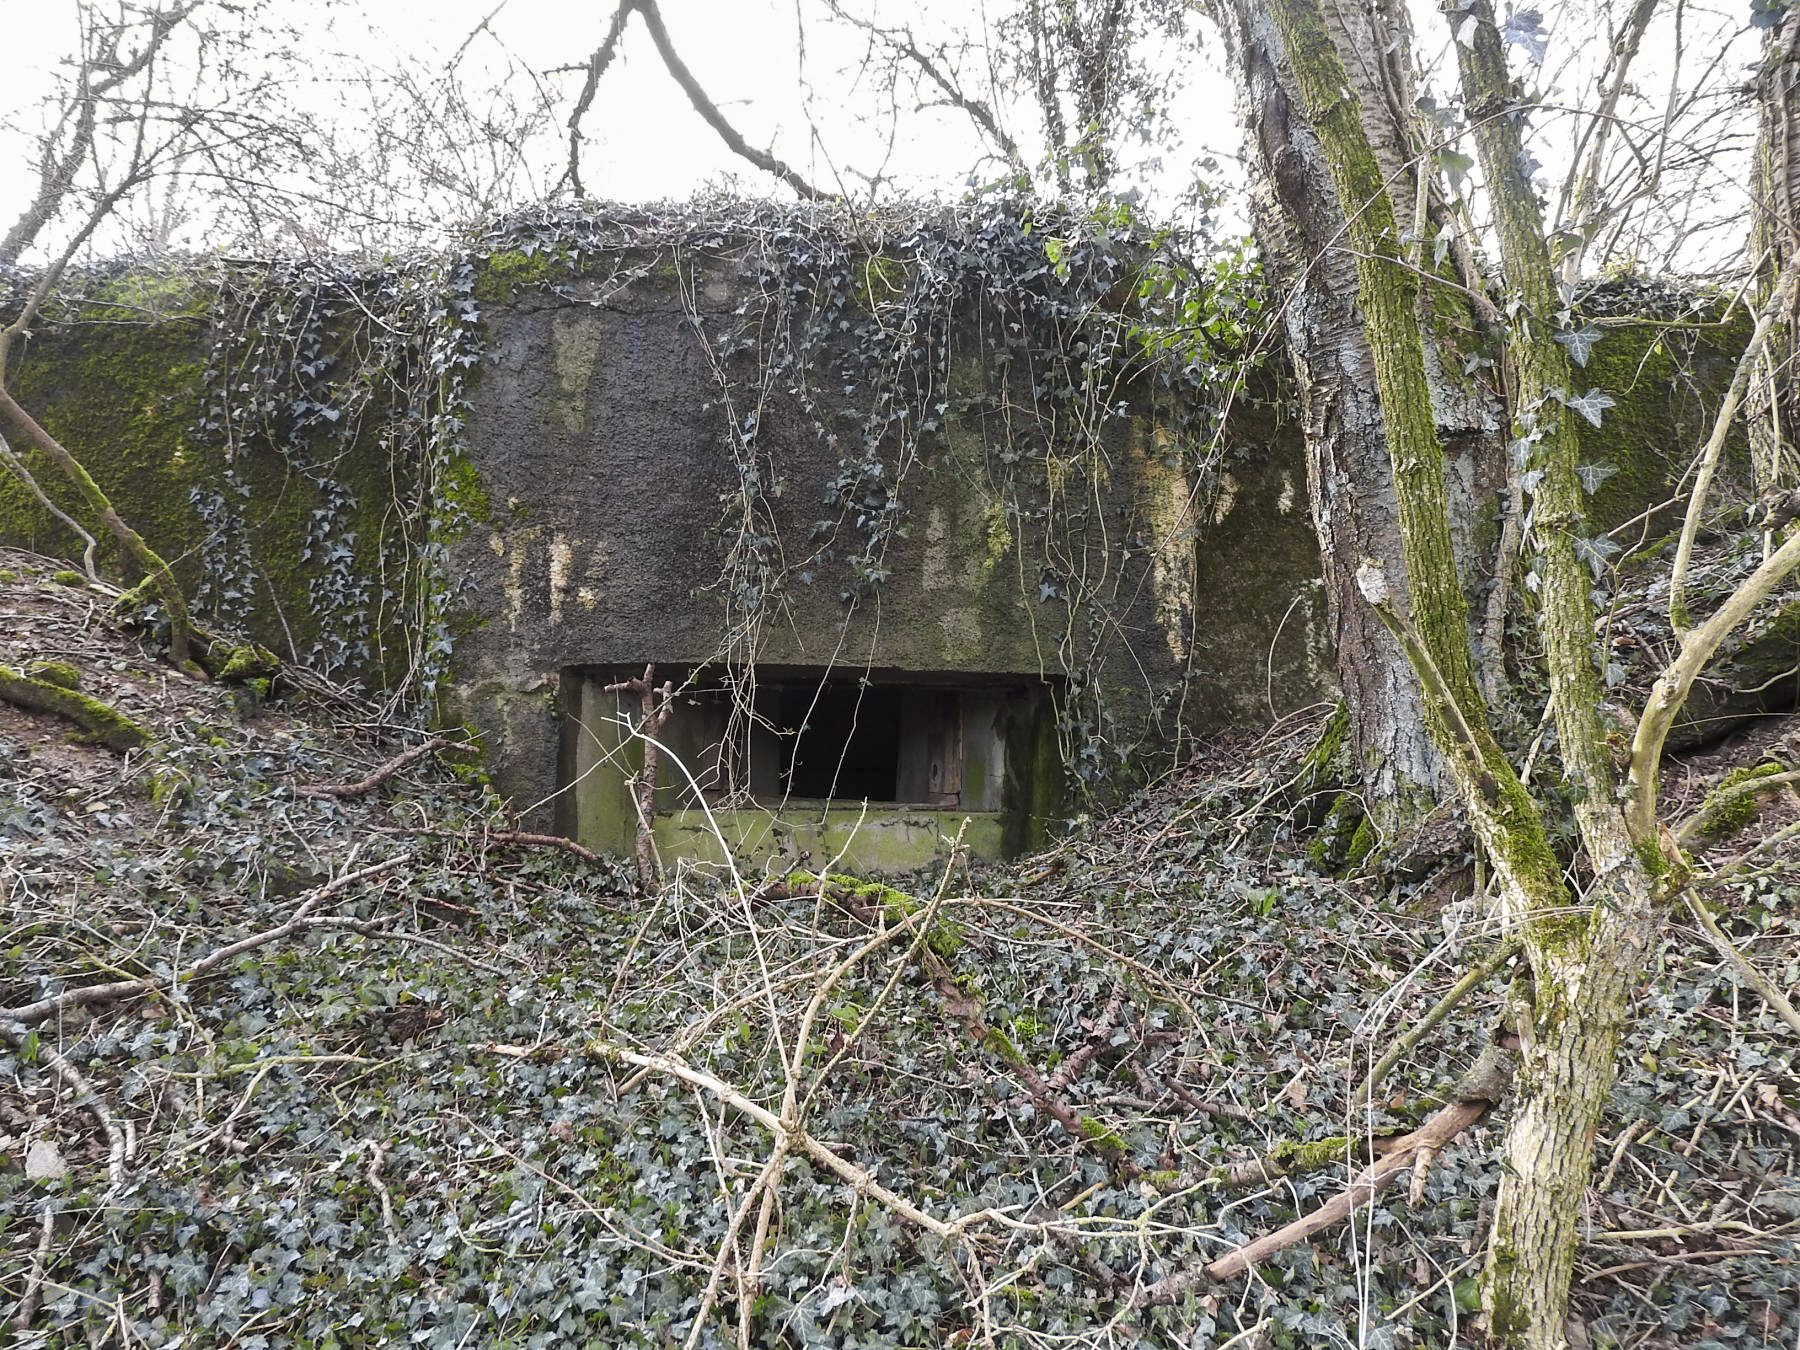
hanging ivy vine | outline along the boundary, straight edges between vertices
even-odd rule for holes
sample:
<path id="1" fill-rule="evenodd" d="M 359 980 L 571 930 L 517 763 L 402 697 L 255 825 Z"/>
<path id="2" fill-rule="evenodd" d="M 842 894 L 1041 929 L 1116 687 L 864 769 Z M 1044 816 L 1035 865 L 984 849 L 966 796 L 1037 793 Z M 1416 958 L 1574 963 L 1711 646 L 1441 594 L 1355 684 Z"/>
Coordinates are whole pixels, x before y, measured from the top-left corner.
<path id="1" fill-rule="evenodd" d="M 251 457 L 270 456 L 310 488 L 305 538 L 298 557 L 316 638 L 296 654 L 326 674 L 378 670 L 390 675 L 393 706 L 427 716 L 446 673 L 450 655 L 448 542 L 467 526 L 467 502 L 453 487 L 464 452 L 468 388 L 481 358 L 482 337 L 468 256 L 362 269 L 314 262 L 223 267 L 216 275 L 203 380 L 205 396 L 196 435 L 224 452 L 224 491 L 197 489 L 191 502 L 208 531 L 201 550 L 205 577 L 197 599 L 220 618 L 240 621 L 251 607 L 254 580 L 245 539 L 254 497 L 244 470 Z M 395 508 L 376 515 L 348 481 L 349 464 L 385 466 Z"/>
<path id="2" fill-rule="evenodd" d="M 1243 385 L 1245 334 L 1259 305 L 1254 259 L 1243 247 L 1197 270 L 1171 238 L 1144 228 L 1124 206 L 1086 213 L 993 199 L 958 208 L 852 214 L 830 208 L 752 207 L 737 203 L 603 221 L 568 211 L 540 211 L 503 222 L 476 249 L 493 284 L 540 287 L 585 304 L 649 274 L 679 277 L 690 323 L 713 369 L 719 452 L 731 469 L 719 501 L 720 574 L 710 588 L 727 612 L 716 658 L 746 703 L 767 629 L 803 589 L 830 588 L 847 619 L 879 598 L 892 570 L 891 547 L 912 530 L 921 477 L 944 459 L 952 425 L 978 429 L 984 448 L 985 533 L 996 557 L 1028 540 L 1042 567 L 1021 581 L 1021 600 L 1040 616 L 1063 691 L 1060 714 L 1064 761 L 1079 785 L 1098 783 L 1134 757 L 1139 742 L 1116 726 L 1099 672 L 1121 631 L 1126 561 L 1158 546 L 1144 531 L 1094 544 L 1109 526 L 1097 518 L 1130 421 L 1152 418 L 1189 474 L 1203 479 L 1216 457 L 1223 412 Z M 818 484 L 791 481 L 793 412 L 832 468 Z M 694 299 L 702 282 L 722 277 L 738 299 L 725 315 L 706 312 Z M 784 537 L 780 521 L 800 491 L 817 492 L 803 537 Z M 1180 698 L 1180 690 L 1144 690 L 1146 701 Z"/>
<path id="3" fill-rule="evenodd" d="M 484 506 L 464 445 L 470 395 L 486 350 L 485 307 L 534 287 L 587 303 L 651 274 L 676 280 L 715 377 L 712 412 L 728 484 L 718 503 L 719 574 L 710 587 L 727 614 L 716 656 L 747 699 L 769 624 L 803 592 L 834 594 L 846 621 L 878 600 L 891 574 L 893 545 L 912 531 L 924 475 L 946 461 L 952 427 L 970 428 L 981 443 L 982 520 L 990 554 L 1034 559 L 1018 587 L 1044 640 L 1046 674 L 1059 677 L 1063 759 L 1077 785 L 1094 785 L 1134 758 L 1139 740 L 1116 725 L 1100 670 L 1122 636 L 1129 562 L 1160 546 L 1140 521 L 1123 539 L 1103 516 L 1114 459 L 1140 417 L 1161 430 L 1156 450 L 1200 481 L 1215 458 L 1223 412 L 1242 385 L 1244 334 L 1259 303 L 1253 259 L 1242 249 L 1201 270 L 1123 207 L 1085 213 L 994 199 L 958 208 L 864 213 L 723 203 L 604 219 L 551 208 L 500 222 L 456 255 L 358 268 L 322 261 L 222 264 L 212 273 L 198 438 L 223 455 L 223 474 L 189 498 L 204 529 L 197 603 L 220 620 L 240 622 L 263 601 L 251 545 L 272 482 L 293 484 L 309 502 L 298 559 L 305 584 L 267 590 L 306 599 L 306 621 L 289 632 L 295 654 L 329 674 L 381 672 L 393 693 L 389 708 L 429 716 L 452 653 L 453 547 Z M 797 421 L 832 468 L 821 481 L 791 482 L 769 414 L 779 404 L 784 437 Z M 701 312 L 696 287 L 723 279 L 736 299 L 725 313 Z M 816 494 L 802 539 L 782 535 L 800 492 Z M 1181 689 L 1143 690 L 1145 702 L 1178 700 Z"/>

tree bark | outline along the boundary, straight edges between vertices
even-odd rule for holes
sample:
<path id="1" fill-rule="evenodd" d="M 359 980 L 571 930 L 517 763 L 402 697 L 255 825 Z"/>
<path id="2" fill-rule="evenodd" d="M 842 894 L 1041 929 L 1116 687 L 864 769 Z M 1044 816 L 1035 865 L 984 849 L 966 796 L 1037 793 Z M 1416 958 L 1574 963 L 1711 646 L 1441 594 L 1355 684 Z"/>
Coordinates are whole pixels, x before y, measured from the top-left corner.
<path id="1" fill-rule="evenodd" d="M 1768 33 L 1756 85 L 1760 125 L 1754 165 L 1752 251 L 1761 294 L 1766 300 L 1783 274 L 1800 258 L 1800 9 L 1789 8 Z M 1758 487 L 1766 494 L 1800 484 L 1800 453 L 1794 446 L 1800 430 L 1800 396 L 1795 387 L 1796 328 L 1800 323 L 1800 293 L 1793 294 L 1754 373 L 1748 396 L 1751 457 Z"/>
<path id="2" fill-rule="evenodd" d="M 1295 92 L 1321 148 L 1356 257 L 1357 294 L 1387 429 L 1413 614 L 1397 598 L 1379 561 L 1365 563 L 1356 576 L 1362 595 L 1403 648 L 1420 685 L 1429 731 L 1445 758 L 1497 880 L 1503 918 L 1522 937 L 1535 977 L 1530 1012 L 1522 1019 L 1523 1065 L 1483 1287 L 1489 1337 L 1500 1345 L 1560 1350 L 1593 1137 L 1611 1085 L 1619 1029 L 1680 856 L 1653 831 L 1633 831 L 1619 802 L 1619 773 L 1599 728 L 1588 579 L 1574 543 L 1584 523 L 1569 409 L 1567 355 L 1554 340 L 1555 286 L 1536 203 L 1522 170 L 1504 58 L 1487 0 L 1474 0 L 1457 44 L 1464 103 L 1475 125 L 1514 317 L 1509 345 L 1518 402 L 1514 428 L 1540 470 L 1536 511 L 1542 600 L 1539 617 L 1566 773 L 1579 790 L 1575 811 L 1593 874 L 1585 904 L 1573 903 L 1542 817 L 1489 732 L 1485 707 L 1474 689 L 1472 655 L 1447 541 L 1447 498 L 1431 472 L 1437 452 L 1415 273 L 1399 257 L 1401 238 L 1384 176 L 1320 0 L 1269 0 L 1269 16 L 1291 56 Z"/>
<path id="3" fill-rule="evenodd" d="M 1225 18 L 1239 74 L 1240 103 L 1260 167 L 1254 201 L 1256 229 L 1271 287 L 1281 301 L 1288 348 L 1300 393 L 1311 505 L 1321 549 L 1339 682 L 1348 708 L 1366 810 L 1383 838 L 1403 836 L 1454 789 L 1431 739 L 1416 679 L 1400 647 L 1358 595 L 1354 576 L 1363 559 L 1402 557 L 1400 512 L 1376 375 L 1357 292 L 1357 262 L 1323 149 L 1294 100 L 1292 70 L 1281 34 L 1262 6 L 1239 2 Z M 1437 436 L 1451 448 L 1449 490 L 1460 562 L 1449 575 L 1468 583 L 1480 570 L 1472 561 L 1473 492 L 1485 456 L 1499 460 L 1498 417 L 1483 397 L 1447 379 L 1435 345 L 1427 358 Z M 1387 95 L 1405 54 L 1373 31 L 1375 17 L 1352 7 L 1333 7 L 1326 21 L 1347 31 L 1340 50 L 1391 53 L 1361 60 L 1345 76 L 1363 91 L 1361 121 L 1384 179 L 1414 188 L 1406 130 Z M 1408 579 L 1395 578 L 1402 609 L 1417 610 Z M 1451 596 L 1442 596 L 1445 613 L 1455 607 Z"/>

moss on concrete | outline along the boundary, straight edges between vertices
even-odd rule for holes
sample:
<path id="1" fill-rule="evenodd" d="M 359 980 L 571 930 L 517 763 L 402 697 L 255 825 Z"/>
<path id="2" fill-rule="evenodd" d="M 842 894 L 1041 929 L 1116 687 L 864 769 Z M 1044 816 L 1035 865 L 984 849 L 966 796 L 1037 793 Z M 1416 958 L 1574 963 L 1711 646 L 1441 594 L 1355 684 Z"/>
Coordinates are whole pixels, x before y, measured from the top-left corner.
<path id="1" fill-rule="evenodd" d="M 1065 766 L 1051 699 L 1046 697 L 1038 707 L 1018 710 L 1003 729 L 1005 764 L 1001 795 L 1004 856 L 1015 857 L 1042 848 L 1050 838 L 1052 824 L 1064 810 Z"/>
<path id="2" fill-rule="evenodd" d="M 252 435 L 241 435 L 229 461 L 225 447 L 195 430 L 205 416 L 205 330 L 190 319 L 143 322 L 127 323 L 45 325 L 31 341 L 14 375 L 14 394 L 87 469 L 118 511 L 173 568 L 183 589 L 192 595 L 204 569 L 201 544 L 213 531 L 195 507 L 195 496 L 216 492 L 238 516 L 256 576 L 247 628 L 262 643 L 306 651 L 322 634 L 308 594 L 319 564 L 303 556 L 324 502 L 312 481 Z M 349 569 L 359 579 L 384 577 L 384 542 L 401 527 L 392 506 L 411 491 L 405 470 L 398 472 L 377 417 L 372 417 L 351 446 L 319 444 L 318 465 L 355 500 L 353 512 L 329 526 L 333 538 L 353 542 Z M 55 556 L 75 556 L 81 541 L 47 514 L 11 475 L 0 475 L 0 540 Z M 39 483 L 100 541 L 102 568 L 131 582 L 136 580 L 107 531 L 65 488 L 60 474 L 41 454 L 20 448 Z M 378 647 L 393 628 L 370 615 L 350 640 L 369 636 Z M 411 655 L 404 640 L 376 657 L 397 672 Z"/>
<path id="3" fill-rule="evenodd" d="M 1701 443 L 1710 428 L 1710 418 L 1751 329 L 1747 311 L 1740 310 L 1734 322 L 1714 327 L 1675 329 L 1649 323 L 1609 328 L 1591 350 L 1585 367 L 1571 367 L 1572 395 L 1598 388 L 1616 400 L 1597 428 L 1582 418 L 1575 418 L 1583 463 L 1611 472 L 1588 499 L 1589 515 L 1600 529 L 1613 527 L 1672 497 L 1674 483 L 1686 465 L 1685 450 Z M 1747 463 L 1747 445 L 1740 430 L 1728 441 L 1726 476 Z"/>
<path id="4" fill-rule="evenodd" d="M 544 247 L 527 252 L 524 248 L 498 250 L 476 261 L 473 292 L 477 300 L 488 305 L 500 304 L 526 290 L 543 288 L 570 277 L 573 273 L 571 261 L 561 249 Z"/>
<path id="5" fill-rule="evenodd" d="M 440 503 L 440 516 L 446 523 L 440 533 L 445 540 L 461 538 L 473 526 L 492 522 L 494 506 L 478 471 L 464 455 L 452 460 L 440 476 L 438 487 Z"/>

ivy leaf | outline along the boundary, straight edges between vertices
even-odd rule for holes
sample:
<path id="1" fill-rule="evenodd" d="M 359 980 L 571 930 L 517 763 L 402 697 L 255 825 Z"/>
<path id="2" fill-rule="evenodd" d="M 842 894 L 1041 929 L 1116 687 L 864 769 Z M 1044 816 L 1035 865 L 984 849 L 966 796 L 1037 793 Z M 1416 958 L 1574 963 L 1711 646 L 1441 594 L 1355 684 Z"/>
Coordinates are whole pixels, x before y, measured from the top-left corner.
<path id="1" fill-rule="evenodd" d="M 1462 182 L 1475 164 L 1473 157 L 1446 146 L 1436 153 L 1436 161 L 1449 180 L 1453 190 L 1460 191 Z"/>
<path id="2" fill-rule="evenodd" d="M 1586 367 L 1592 349 L 1603 335 L 1601 331 L 1591 325 L 1586 325 L 1580 329 L 1568 329 L 1556 334 L 1554 340 L 1568 348 L 1570 358 L 1580 367 Z"/>
<path id="3" fill-rule="evenodd" d="M 1541 65 L 1546 54 L 1548 33 L 1544 26 L 1541 13 L 1533 7 L 1511 12 L 1501 28 L 1501 35 L 1505 42 L 1524 49 L 1533 66 Z"/>
<path id="4" fill-rule="evenodd" d="M 1593 426 L 1597 428 L 1601 427 L 1604 410 L 1616 406 L 1616 401 L 1602 390 L 1590 389 L 1587 393 L 1577 398 L 1565 399 L 1565 406 L 1580 414 Z"/>
<path id="5" fill-rule="evenodd" d="M 1621 551 L 1621 545 L 1605 536 L 1593 537 L 1577 537 L 1574 542 L 1577 555 L 1587 562 L 1594 578 L 1597 582 L 1608 568 L 1610 558 Z"/>
<path id="6" fill-rule="evenodd" d="M 853 1300 L 856 1292 L 854 1288 L 840 1280 L 833 1280 L 818 1302 L 817 1313 L 821 1316 L 828 1314 L 843 1304 Z"/>
<path id="7" fill-rule="evenodd" d="M 1577 474 L 1585 491 L 1590 495 L 1594 494 L 1604 482 L 1619 472 L 1616 465 L 1602 463 L 1581 464 L 1577 468 Z"/>

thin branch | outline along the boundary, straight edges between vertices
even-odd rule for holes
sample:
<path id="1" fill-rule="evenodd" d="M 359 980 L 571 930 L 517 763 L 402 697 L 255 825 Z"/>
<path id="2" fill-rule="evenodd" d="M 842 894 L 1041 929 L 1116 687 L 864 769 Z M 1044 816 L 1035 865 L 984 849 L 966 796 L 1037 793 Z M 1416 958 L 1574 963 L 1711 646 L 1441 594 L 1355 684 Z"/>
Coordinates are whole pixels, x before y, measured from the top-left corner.
<path id="1" fill-rule="evenodd" d="M 1656 11 L 1659 0 L 1636 0 L 1625 26 L 1614 43 L 1609 58 L 1610 72 L 1600 106 L 1583 136 L 1592 138 L 1585 164 L 1580 164 L 1578 152 L 1563 193 L 1568 208 L 1564 227 L 1575 233 L 1580 241 L 1571 246 L 1561 261 L 1563 282 L 1573 285 L 1578 279 L 1590 236 L 1601 226 L 1608 212 L 1594 203 L 1618 106 L 1624 93 L 1631 68 L 1649 24 Z"/>
<path id="2" fill-rule="evenodd" d="M 703 1090 L 771 1132 L 779 1140 L 801 1149 L 863 1194 L 867 1194 L 915 1224 L 941 1238 L 954 1241 L 969 1227 L 992 1213 L 985 1210 L 947 1222 L 920 1209 L 910 1201 L 880 1185 L 868 1171 L 848 1161 L 797 1126 L 789 1127 L 779 1117 L 719 1078 L 669 1057 L 639 1053 L 598 1039 L 588 1043 L 587 1051 L 604 1060 L 662 1073 Z"/>
<path id="3" fill-rule="evenodd" d="M 1731 941 L 1702 901 L 1691 890 L 1683 893 L 1685 903 L 1711 945 L 1732 967 L 1742 982 L 1748 984 L 1796 1035 L 1800 1037 L 1800 1013 L 1777 984 L 1752 963 Z"/>
<path id="4" fill-rule="evenodd" d="M 1390 1048 L 1370 1070 L 1352 1097 L 1352 1107 L 1364 1107 L 1371 1099 L 1376 1088 L 1398 1063 L 1471 992 L 1489 979 L 1520 950 L 1520 939 L 1516 935 L 1503 943 L 1492 956 L 1465 974 L 1437 1004 Z"/>
<path id="5" fill-rule="evenodd" d="M 100 1125 L 108 1140 L 108 1197 L 122 1190 L 126 1181 L 127 1139 L 94 1086 L 65 1056 L 40 1041 L 37 1047 L 37 1054 L 56 1076 L 76 1093 L 76 1104 L 88 1110 Z M 0 1024 L 0 1030 L 16 1042 L 23 1042 L 26 1034 L 22 1027 Z"/>
<path id="6" fill-rule="evenodd" d="M 655 0 L 626 0 L 642 16 L 652 39 L 669 72 L 683 90 L 694 109 L 714 130 L 732 152 L 764 171 L 779 178 L 805 200 L 827 200 L 832 196 L 815 188 L 779 158 L 751 146 L 726 119 L 676 52 L 663 21 Z"/>
<path id="7" fill-rule="evenodd" d="M 156 990 L 187 984 L 249 951 L 289 936 L 309 926 L 314 909 L 335 895 L 411 860 L 412 854 L 400 854 L 354 872 L 342 874 L 307 897 L 288 921 L 274 928 L 256 933 L 217 949 L 171 977 L 149 977 L 84 986 L 13 1008 L 0 1008 L 0 1024 L 34 1025 L 74 1008 L 103 1005 Z"/>
<path id="8" fill-rule="evenodd" d="M 4 434 L 0 432 L 0 461 L 20 479 L 44 509 L 83 541 L 83 568 L 89 582 L 97 582 L 99 578 L 96 566 L 97 541 L 80 523 L 61 509 L 48 495 L 33 476 L 28 467 L 13 451 Z"/>
<path id="9" fill-rule="evenodd" d="M 475 748 L 468 741 L 451 737 L 436 737 L 405 751 L 388 762 L 364 779 L 347 784 L 295 787 L 294 794 L 300 797 L 344 800 L 364 795 L 391 779 L 415 762 L 436 751 L 448 748 L 470 750 Z"/>
<path id="10" fill-rule="evenodd" d="M 116 52 L 125 25 L 118 25 L 99 40 L 102 49 L 84 54 L 76 75 L 77 89 L 68 100 L 79 108 L 70 140 L 60 155 L 55 152 L 54 131 L 45 141 L 37 193 L 0 242 L 0 264 L 14 264 L 60 208 L 73 186 L 81 165 L 92 153 L 101 99 L 144 71 L 169 36 L 200 6 L 200 0 L 188 0 L 149 17 L 145 45 L 128 59 L 120 60 Z M 70 109 L 66 104 L 61 122 L 66 122 Z M 107 72 L 98 79 L 92 77 L 100 70 Z"/>
<path id="11" fill-rule="evenodd" d="M 1800 563 L 1800 531 L 1796 532 L 1729 596 L 1709 620 L 1682 634 L 1679 652 L 1655 683 L 1634 735 L 1629 772 L 1633 795 L 1627 809 L 1634 836 L 1643 840 L 1656 836 L 1657 773 L 1665 740 L 1698 675 L 1727 636 L 1737 628 Z"/>
<path id="12" fill-rule="evenodd" d="M 1173 1274 L 1139 1290 L 1132 1301 L 1138 1307 L 1176 1302 L 1209 1283 L 1240 1276 L 1281 1250 L 1341 1222 L 1374 1198 L 1381 1188 L 1410 1168 L 1421 1153 L 1439 1151 L 1482 1118 L 1503 1096 L 1512 1072 L 1505 1051 L 1490 1046 L 1457 1088 L 1456 1099 L 1433 1115 L 1421 1128 L 1395 1141 L 1391 1150 L 1367 1167 L 1346 1189 L 1309 1214 L 1206 1265 Z"/>
<path id="13" fill-rule="evenodd" d="M 24 1291 L 12 1321 L 13 1330 L 22 1336 L 30 1330 L 44 1283 L 51 1248 L 55 1232 L 56 1211 L 47 1203 L 41 1213 L 39 1240 L 34 1250 L 32 1263 Z"/>
<path id="14" fill-rule="evenodd" d="M 1685 846 L 1703 830 L 1706 820 L 1725 807 L 1748 796 L 1757 795 L 1791 784 L 1800 783 L 1800 770 L 1796 770 L 1757 776 L 1719 786 L 1703 800 L 1701 805 L 1674 832 L 1676 844 Z"/>
<path id="15" fill-rule="evenodd" d="M 567 176 L 574 192 L 579 198 L 587 195 L 580 174 L 580 157 L 582 140 L 581 123 L 595 98 L 600 80 L 614 59 L 619 41 L 632 8 L 631 0 L 621 0 L 610 21 L 606 37 L 586 63 L 584 83 L 566 125 L 569 133 Z"/>
<path id="16" fill-rule="evenodd" d="M 1001 126 L 993 109 L 987 102 L 966 93 L 952 75 L 918 45 L 910 28 L 888 28 L 847 12 L 838 0 L 828 0 L 828 7 L 839 19 L 867 33 L 910 62 L 943 93 L 947 102 L 965 113 L 999 150 L 1011 168 L 1018 169 L 1026 168 L 1023 155 L 1016 141 Z"/>
<path id="17" fill-rule="evenodd" d="M 1736 366 L 1733 377 L 1716 414 L 1712 431 L 1701 452 L 1696 480 L 1689 499 L 1672 572 L 1670 587 L 1669 615 L 1672 628 L 1678 637 L 1685 636 L 1691 624 L 1686 601 L 1686 583 L 1694 544 L 1699 531 L 1712 481 L 1754 368 L 1777 323 L 1781 321 L 1796 285 L 1795 268 L 1789 267 L 1763 306 L 1752 334 Z"/>

